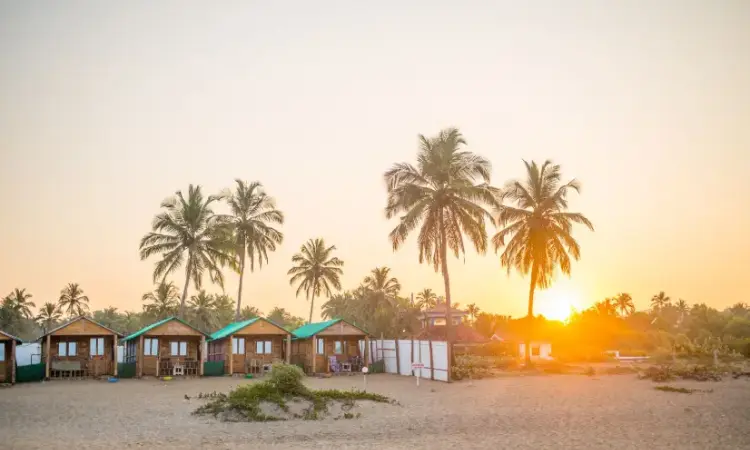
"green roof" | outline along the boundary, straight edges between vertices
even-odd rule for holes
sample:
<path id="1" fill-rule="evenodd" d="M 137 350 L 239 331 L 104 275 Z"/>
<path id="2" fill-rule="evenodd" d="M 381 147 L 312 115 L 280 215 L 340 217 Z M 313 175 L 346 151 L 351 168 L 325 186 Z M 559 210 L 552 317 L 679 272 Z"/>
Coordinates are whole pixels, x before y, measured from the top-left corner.
<path id="1" fill-rule="evenodd" d="M 191 325 L 185 321 L 176 316 L 172 316 L 147 326 L 132 334 L 124 338 L 121 342 L 124 342 L 133 339 L 142 335 L 153 329 L 170 321 L 176 320 L 185 325 L 199 332 L 205 336 L 207 334 Z"/>
<path id="2" fill-rule="evenodd" d="M 211 334 L 210 340 L 216 340 L 221 339 L 228 336 L 241 329 L 251 324 L 256 322 L 259 318 L 254 318 L 238 322 L 232 323 L 221 329 Z"/>
<path id="3" fill-rule="evenodd" d="M 365 330 L 341 319 L 334 319 L 328 321 L 313 323 L 309 323 L 291 332 L 298 339 L 306 339 L 311 337 L 323 331 L 336 323 L 344 321 L 344 322 L 357 328 L 363 332 L 363 333 L 368 334 Z"/>

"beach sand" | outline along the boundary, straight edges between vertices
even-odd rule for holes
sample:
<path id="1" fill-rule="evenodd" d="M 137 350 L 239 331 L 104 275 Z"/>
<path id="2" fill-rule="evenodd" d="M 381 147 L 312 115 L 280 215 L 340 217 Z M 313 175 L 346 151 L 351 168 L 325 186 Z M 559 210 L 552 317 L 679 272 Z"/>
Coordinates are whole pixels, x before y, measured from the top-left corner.
<path id="1" fill-rule="evenodd" d="M 137 448 L 162 449 L 193 448 L 220 449 L 258 448 L 291 449 L 332 448 L 355 449 L 378 448 L 401 449 L 542 449 L 551 448 L 614 449 L 675 448 L 684 449 L 729 449 L 750 448 L 750 382 L 747 378 L 716 383 L 675 382 L 668 385 L 702 389 L 713 389 L 713 393 L 680 394 L 653 390 L 655 384 L 629 375 L 590 377 L 574 375 L 544 376 L 517 376 L 470 382 L 444 383 L 424 381 L 418 389 L 413 378 L 384 375 L 368 376 L 368 390 L 390 396 L 400 402 L 401 406 L 359 402 L 360 419 L 255 423 L 221 423 L 210 417 L 190 415 L 203 401 L 195 398 L 199 392 L 226 392 L 231 387 L 253 381 L 235 378 L 210 378 L 164 382 L 156 380 L 121 380 L 117 384 L 98 381 L 60 381 L 20 385 L 0 390 L 0 448 L 21 449 L 121 449 Z M 362 376 L 306 380 L 312 388 L 362 388 Z"/>

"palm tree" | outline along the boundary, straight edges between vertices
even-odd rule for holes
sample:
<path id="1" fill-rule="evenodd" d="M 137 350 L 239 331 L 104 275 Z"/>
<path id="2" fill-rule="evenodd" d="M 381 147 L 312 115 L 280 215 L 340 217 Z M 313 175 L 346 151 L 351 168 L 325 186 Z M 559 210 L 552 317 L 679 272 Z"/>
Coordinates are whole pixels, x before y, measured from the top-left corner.
<path id="1" fill-rule="evenodd" d="M 292 262 L 296 265 L 287 272 L 291 276 L 289 285 L 299 284 L 296 293 L 297 297 L 301 291 L 305 291 L 307 297 L 310 301 L 310 311 L 308 324 L 312 322 L 314 299 L 322 293 L 330 297 L 332 289 L 341 290 L 340 276 L 344 273 L 341 267 L 345 264 L 339 258 L 331 256 L 336 247 L 334 246 L 326 247 L 323 238 L 311 239 L 301 247 L 300 252 L 292 256 Z"/>
<path id="2" fill-rule="evenodd" d="M 651 304 L 654 310 L 660 310 L 671 303 L 671 298 L 666 295 L 664 291 L 660 291 L 659 293 L 653 296 L 651 300 Z"/>
<path id="3" fill-rule="evenodd" d="M 26 292 L 26 289 L 16 289 L 7 296 L 10 301 L 14 310 L 18 313 L 18 315 L 27 319 L 33 319 L 33 314 L 30 308 L 35 307 L 34 303 L 28 300 L 32 297 L 32 294 Z"/>
<path id="4" fill-rule="evenodd" d="M 179 316 L 184 317 L 189 281 L 192 279 L 196 289 L 201 289 L 203 274 L 207 270 L 212 281 L 223 287 L 224 278 L 219 267 L 226 264 L 235 265 L 232 253 L 233 247 L 226 227 L 222 227 L 211 209 L 212 203 L 220 199 L 220 196 L 210 196 L 204 199 L 200 186 L 189 185 L 187 200 L 181 191 L 177 191 L 175 195 L 162 202 L 161 206 L 165 210 L 156 216 L 152 225 L 153 230 L 140 240 L 140 259 L 145 259 L 157 253 L 162 259 L 156 263 L 153 274 L 154 283 L 164 281 L 167 276 L 182 266 L 185 268 L 185 281 L 180 303 Z"/>
<path id="5" fill-rule="evenodd" d="M 213 295 L 207 294 L 205 290 L 202 290 L 196 295 L 191 296 L 189 303 L 191 315 L 194 321 L 202 330 L 207 331 L 213 329 L 216 324 L 216 315 L 215 304 Z"/>
<path id="6" fill-rule="evenodd" d="M 93 314 L 93 319 L 106 327 L 113 329 L 118 328 L 117 324 L 120 318 L 120 314 L 118 312 L 116 307 L 108 307 L 103 310 L 99 311 L 95 311 Z"/>
<path id="7" fill-rule="evenodd" d="M 496 252 L 500 247 L 505 247 L 501 257 L 501 265 L 507 268 L 508 274 L 514 268 L 523 274 L 531 273 L 528 303 L 528 321 L 532 324 L 535 288 L 543 289 L 549 287 L 556 268 L 559 267 L 564 274 L 571 275 L 571 256 L 577 261 L 580 257 L 580 246 L 571 234 L 573 223 L 583 224 L 593 231 L 593 225 L 583 214 L 567 212 L 568 205 L 567 196 L 569 190 L 580 191 L 580 185 L 575 179 L 562 185 L 560 167 L 547 161 L 540 167 L 534 161 L 530 164 L 524 160 L 528 178 L 524 181 L 511 181 L 506 187 L 503 198 L 511 201 L 515 206 L 503 205 L 499 207 L 498 223 L 503 227 L 492 239 Z M 526 339 L 525 356 L 527 366 L 530 365 L 530 338 L 532 332 L 529 328 Z"/>
<path id="8" fill-rule="evenodd" d="M 80 287 L 78 283 L 69 283 L 61 292 L 58 302 L 60 309 L 65 311 L 70 317 L 84 315 L 89 309 L 89 299 Z"/>
<path id="9" fill-rule="evenodd" d="M 467 144 L 458 129 L 450 128 L 441 131 L 437 136 L 430 138 L 420 135 L 416 167 L 407 163 L 396 164 L 384 174 L 388 196 L 385 214 L 388 219 L 399 216 L 399 224 L 389 233 L 394 251 L 400 247 L 413 230 L 420 228 L 418 239 L 419 261 L 433 264 L 435 271 L 441 270 L 444 282 L 447 308 L 446 334 L 450 349 L 453 338 L 452 329 L 450 279 L 448 269 L 448 250 L 457 257 L 465 251 L 464 234 L 480 253 L 485 253 L 487 245 L 486 221 L 492 222 L 492 216 L 482 205 L 497 206 L 497 190 L 489 185 L 491 168 L 489 161 L 462 148 Z M 477 178 L 483 182 L 476 183 Z"/>
<path id="10" fill-rule="evenodd" d="M 218 294 L 214 296 L 214 307 L 216 311 L 216 319 L 218 328 L 222 328 L 228 325 L 234 321 L 238 321 L 241 316 L 241 313 L 239 317 L 235 314 L 235 302 L 229 295 L 223 294 Z"/>
<path id="11" fill-rule="evenodd" d="M 262 316 L 262 312 L 258 308 L 251 306 L 246 306 L 242 308 L 240 315 L 240 320 L 247 320 L 258 317 Z"/>
<path id="12" fill-rule="evenodd" d="M 686 314 L 690 309 L 690 307 L 688 303 L 684 300 L 683 299 L 679 299 L 675 306 L 678 312 L 682 315 Z"/>
<path id="13" fill-rule="evenodd" d="M 598 302 L 594 304 L 592 309 L 597 313 L 602 316 L 616 316 L 617 307 L 614 299 L 607 298 L 602 301 Z"/>
<path id="14" fill-rule="evenodd" d="M 327 319 L 344 318 L 350 314 L 353 303 L 353 296 L 351 292 L 347 291 L 345 292 L 332 295 L 321 307 L 321 313 L 322 317 Z"/>
<path id="15" fill-rule="evenodd" d="M 179 304 L 179 292 L 177 287 L 171 282 L 162 281 L 153 292 L 145 293 L 142 297 L 142 301 L 151 303 L 144 304 L 143 309 L 148 315 L 153 316 L 157 321 L 174 315 L 178 308 Z"/>
<path id="16" fill-rule="evenodd" d="M 438 297 L 430 288 L 426 288 L 416 294 L 417 302 L 418 307 L 422 310 L 432 309 L 437 305 L 437 301 Z"/>
<path id="17" fill-rule="evenodd" d="M 469 315 L 473 323 L 477 316 L 480 312 L 480 308 L 473 303 L 468 305 L 467 306 L 466 311 Z"/>
<path id="18" fill-rule="evenodd" d="M 627 293 L 620 293 L 614 297 L 613 301 L 617 310 L 618 310 L 623 317 L 627 316 L 631 314 L 635 311 L 635 307 L 631 295 Z"/>
<path id="19" fill-rule="evenodd" d="M 282 242 L 283 234 L 268 224 L 283 224 L 284 220 L 283 213 L 275 208 L 275 200 L 266 194 L 260 182 L 247 183 L 241 180 L 236 179 L 236 188 L 227 199 L 232 215 L 224 217 L 232 228 L 235 246 L 239 262 L 239 269 L 240 275 L 236 308 L 235 320 L 239 320 L 241 308 L 243 282 L 246 260 L 248 256 L 250 272 L 254 271 L 256 261 L 259 267 L 268 262 L 268 251 L 276 251 L 276 246 Z"/>
<path id="20" fill-rule="evenodd" d="M 51 302 L 47 302 L 41 306 L 39 313 L 36 317 L 36 321 L 43 330 L 45 334 L 50 330 L 51 330 L 56 323 L 61 320 L 62 316 L 59 306 Z"/>
<path id="21" fill-rule="evenodd" d="M 397 278 L 393 277 L 389 278 L 390 268 L 386 267 L 376 267 L 371 271 L 371 275 L 366 276 L 363 282 L 363 286 L 371 291 L 380 292 L 387 296 L 395 297 L 399 293 L 401 286 Z"/>

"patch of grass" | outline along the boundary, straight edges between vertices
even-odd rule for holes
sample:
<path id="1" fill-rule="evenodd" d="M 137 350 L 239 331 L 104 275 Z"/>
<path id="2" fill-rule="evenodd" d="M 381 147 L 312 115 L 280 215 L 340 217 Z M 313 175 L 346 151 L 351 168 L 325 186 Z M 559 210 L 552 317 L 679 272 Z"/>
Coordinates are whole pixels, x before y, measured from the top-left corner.
<path id="1" fill-rule="evenodd" d="M 659 386 L 655 386 L 654 389 L 665 392 L 671 392 L 678 393 L 691 394 L 695 392 L 701 392 L 710 393 L 714 390 L 708 390 L 692 389 L 686 388 L 676 387 L 665 385 L 661 385 Z"/>
<path id="2" fill-rule="evenodd" d="M 295 416 L 307 420 L 318 420 L 328 411 L 328 403 L 332 401 L 343 402 L 342 409 L 348 411 L 354 406 L 356 400 L 366 400 L 384 403 L 396 403 L 389 398 L 379 394 L 360 391 L 322 390 L 316 391 L 308 389 L 302 382 L 303 372 L 296 366 L 279 364 L 274 366 L 268 380 L 236 388 L 228 394 L 205 395 L 199 398 L 211 398 L 209 402 L 193 411 L 197 415 L 213 415 L 224 420 L 269 421 L 286 419 L 280 417 L 269 415 L 263 412 L 262 404 L 266 403 L 276 405 L 284 412 L 289 413 L 288 401 L 308 400 L 311 406 Z"/>
<path id="3" fill-rule="evenodd" d="M 664 382 L 671 381 L 678 378 L 686 380 L 703 381 L 721 381 L 723 377 L 730 371 L 727 367 L 708 365 L 664 365 L 660 366 L 650 366 L 638 376 L 642 379 L 649 379 L 655 382 Z"/>

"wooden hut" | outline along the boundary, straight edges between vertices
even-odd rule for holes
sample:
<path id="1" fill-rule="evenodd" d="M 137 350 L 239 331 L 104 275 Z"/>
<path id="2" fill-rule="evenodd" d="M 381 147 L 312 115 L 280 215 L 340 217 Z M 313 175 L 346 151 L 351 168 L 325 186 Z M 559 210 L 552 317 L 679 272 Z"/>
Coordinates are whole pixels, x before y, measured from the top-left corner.
<path id="1" fill-rule="evenodd" d="M 80 316 L 70 321 L 49 331 L 40 338 L 42 350 L 42 359 L 45 363 L 45 379 L 79 378 L 109 376 L 117 376 L 117 347 L 120 334 L 85 316 Z"/>
<path id="2" fill-rule="evenodd" d="M 208 361 L 224 361 L 224 374 L 237 374 L 260 373 L 269 368 L 271 363 L 285 361 L 289 364 L 292 334 L 280 326 L 264 318 L 255 318 L 233 323 L 213 333 L 208 342 Z"/>
<path id="3" fill-rule="evenodd" d="M 204 370 L 202 353 L 207 335 L 191 325 L 177 317 L 169 317 L 145 327 L 123 339 L 125 346 L 124 363 L 135 363 L 135 377 L 150 376 L 202 376 Z"/>
<path id="4" fill-rule="evenodd" d="M 0 330 L 0 384 L 9 383 L 14 384 L 16 380 L 16 345 L 24 342 L 22 340 L 10 334 Z"/>
<path id="5" fill-rule="evenodd" d="M 291 362 L 304 368 L 306 373 L 352 372 L 360 370 L 367 360 L 369 345 L 369 334 L 362 329 L 342 319 L 335 319 L 323 322 L 307 324 L 293 331 L 293 337 L 291 347 Z"/>

